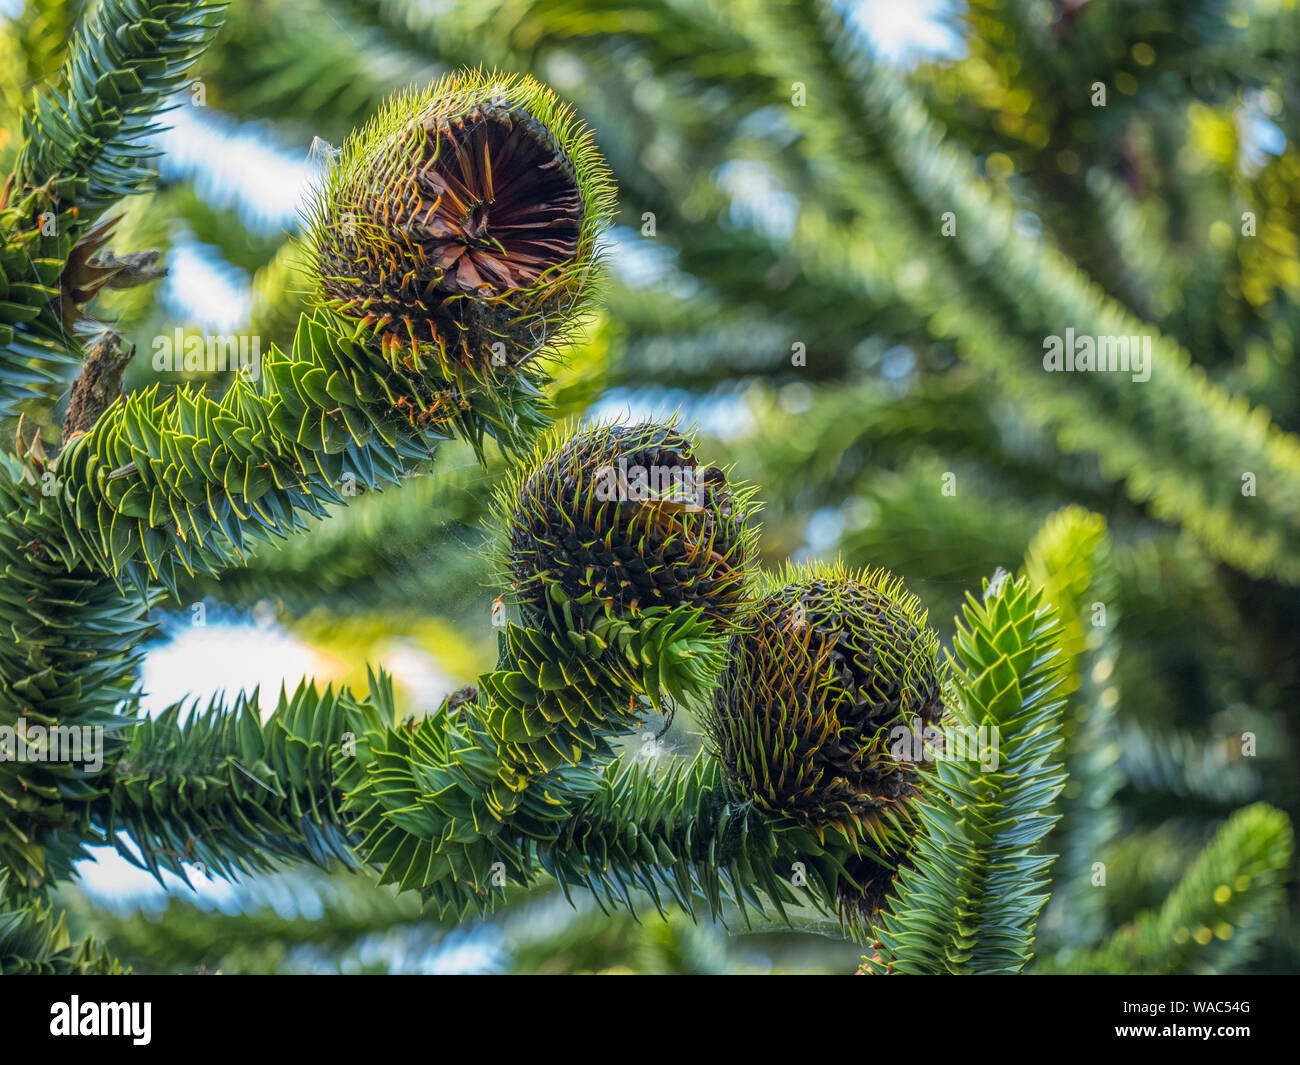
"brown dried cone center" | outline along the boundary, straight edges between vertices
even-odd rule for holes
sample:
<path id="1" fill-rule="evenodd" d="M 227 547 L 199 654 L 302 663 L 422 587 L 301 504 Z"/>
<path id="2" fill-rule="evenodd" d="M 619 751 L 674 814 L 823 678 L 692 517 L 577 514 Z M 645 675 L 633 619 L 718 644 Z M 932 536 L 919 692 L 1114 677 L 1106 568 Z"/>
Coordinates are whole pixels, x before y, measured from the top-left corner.
<path id="1" fill-rule="evenodd" d="M 549 267 L 571 260 L 578 249 L 582 205 L 576 180 L 566 160 L 558 154 L 535 121 L 524 112 L 498 110 L 486 104 L 455 123 L 426 132 L 427 159 L 407 194 L 405 227 L 442 273 L 436 287 L 445 291 L 504 291 L 534 284 Z"/>
<path id="2" fill-rule="evenodd" d="M 381 326 L 394 338 L 440 343 L 448 330 L 465 329 L 464 309 L 456 305 L 461 296 L 501 296 L 537 285 L 551 269 L 573 261 L 578 254 L 584 207 L 573 164 L 540 123 L 525 111 L 484 102 L 454 120 L 436 114 L 419 120 L 416 134 L 422 138 L 414 157 L 403 151 L 388 151 L 366 175 L 351 207 L 341 205 L 320 258 L 323 294 L 340 309 L 360 313 L 364 320 Z"/>
<path id="3" fill-rule="evenodd" d="M 579 599 L 589 593 L 620 611 L 686 604 L 725 620 L 743 600 L 751 542 L 745 526 L 746 506 L 732 491 L 723 472 L 715 467 L 699 468 L 687 437 L 664 426 L 600 427 L 571 440 L 524 480 L 510 529 L 507 561 L 524 605 L 543 610 L 550 585 L 557 585 L 567 598 Z"/>

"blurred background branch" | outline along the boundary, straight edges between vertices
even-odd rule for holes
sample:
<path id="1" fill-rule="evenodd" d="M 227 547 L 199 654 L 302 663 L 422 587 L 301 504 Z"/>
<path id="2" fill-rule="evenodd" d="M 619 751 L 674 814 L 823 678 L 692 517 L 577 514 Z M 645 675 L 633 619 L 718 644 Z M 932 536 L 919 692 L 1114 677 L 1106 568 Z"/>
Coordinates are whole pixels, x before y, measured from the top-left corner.
<path id="1" fill-rule="evenodd" d="M 1285 0 L 1048 3 L 996 0 L 926 4 L 621 0 L 237 0 L 159 137 L 159 187 L 116 208 L 115 250 L 162 249 L 165 282 L 102 292 L 90 309 L 136 349 L 126 388 L 215 377 L 153 370 L 155 337 L 236 333 L 287 346 L 307 294 L 297 238 L 314 137 L 335 145 L 392 91 L 467 64 L 531 72 L 575 102 L 619 180 L 621 212 L 608 243 L 614 274 L 604 309 L 558 372 L 560 413 L 641 415 L 681 409 L 764 495 L 764 557 L 840 557 L 904 574 L 947 640 L 962 596 L 998 564 L 1016 569 L 1047 517 L 1073 502 L 1104 518 L 1109 544 L 1102 583 L 1075 596 L 1085 617 L 1095 601 L 1108 607 L 1107 643 L 1088 647 L 1077 688 L 1103 710 L 1106 760 L 1092 794 L 1065 795 L 1100 819 L 1073 840 L 1076 869 L 1104 862 L 1109 879 L 1092 900 L 1047 911 L 1044 943 L 1097 948 L 1087 965 L 1118 966 L 1124 942 L 1098 936 L 1134 921 L 1138 938 L 1175 917 L 1158 907 L 1178 883 L 1177 907 L 1238 848 L 1280 846 L 1267 817 L 1228 821 L 1211 866 L 1188 867 L 1231 812 L 1259 798 L 1300 817 L 1300 359 L 1300 9 Z M 297 676 L 282 647 L 303 648 L 301 671 L 350 681 L 366 656 L 396 673 L 400 712 L 421 713 L 492 660 L 493 646 L 480 525 L 490 476 L 447 448 L 441 474 L 364 498 L 283 548 L 267 547 L 222 580 L 187 584 L 143 676 L 158 709 L 193 677 L 174 652 L 197 622 L 279 636 L 275 661 L 247 661 L 248 680 Z M 357 945 L 402 930 L 441 950 L 449 935 L 380 892 L 314 879 L 293 888 L 321 900 L 315 925 L 265 904 L 255 879 L 238 903 L 261 934 L 213 951 L 231 932 L 197 903 L 173 897 L 153 922 L 85 895 L 72 912 L 122 957 L 234 970 L 262 965 L 385 968 L 388 948 Z M 564 913 L 530 938 L 506 911 L 489 968 L 845 968 L 846 951 L 822 939 L 735 940 L 677 918 L 664 927 Z M 85 4 L 75 0 L 6 0 L 0 26 L 0 170 L 11 170 L 23 148 L 17 111 L 60 65 Z M 1152 375 L 1043 373 L 1044 338 L 1075 333 L 1152 337 Z M 1300 970 L 1300 936 L 1280 907 L 1282 931 L 1213 963 L 1275 972 Z M 21 402 L 25 423 L 56 439 L 75 367 Z M 698 727 L 683 714 L 665 739 L 686 754 L 699 745 Z M 1281 890 L 1296 909 L 1295 867 Z M 204 936 L 173 937 L 168 928 L 202 927 Z"/>

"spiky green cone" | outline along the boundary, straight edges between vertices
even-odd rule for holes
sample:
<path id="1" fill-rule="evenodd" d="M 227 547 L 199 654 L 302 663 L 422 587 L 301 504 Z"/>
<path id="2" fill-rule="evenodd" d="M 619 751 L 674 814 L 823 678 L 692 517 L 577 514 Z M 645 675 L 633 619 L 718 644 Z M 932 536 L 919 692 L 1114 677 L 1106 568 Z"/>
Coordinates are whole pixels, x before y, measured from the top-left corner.
<path id="1" fill-rule="evenodd" d="M 387 348 L 409 349 L 416 359 L 432 348 L 449 377 L 467 370 L 479 377 L 520 365 L 556 348 L 593 290 L 597 279 L 597 237 L 613 213 L 614 185 L 589 131 L 550 90 L 532 79 L 476 71 L 445 77 L 423 92 L 396 95 L 370 123 L 349 140 L 329 172 L 310 221 L 320 299 L 338 314 L 374 326 Z"/>
<path id="2" fill-rule="evenodd" d="M 831 849 L 839 849 L 859 891 L 845 884 L 840 900 L 850 920 L 867 917 L 877 909 L 912 835 L 911 805 L 928 766 L 910 740 L 938 722 L 944 713 L 937 639 L 918 601 L 884 570 L 849 575 L 840 566 L 816 566 L 768 579 L 743 629 L 732 637 L 729 662 L 719 679 L 707 724 L 719 758 L 732 784 L 767 815 L 815 831 Z"/>
<path id="3" fill-rule="evenodd" d="M 344 772 L 347 800 L 365 859 L 382 868 L 384 881 L 418 889 L 444 912 L 485 911 L 501 899 L 494 868 L 519 885 L 530 881 L 541 850 L 554 844 L 579 806 L 599 790 L 617 741 L 642 725 L 644 710 L 704 702 L 723 663 L 733 620 L 744 604 L 754 538 L 746 520 L 754 508 L 751 488 L 730 484 L 724 472 L 697 461 L 692 440 L 669 423 L 631 426 L 554 427 L 498 491 L 493 506 L 501 571 L 517 593 L 523 623 L 502 626 L 498 669 L 481 675 L 469 696 L 450 700 L 412 729 L 385 729 Z"/>
<path id="4" fill-rule="evenodd" d="M 731 485 L 722 469 L 698 462 L 692 441 L 672 424 L 646 423 L 632 426 L 596 425 L 570 437 L 567 427 L 548 435 L 534 460 L 500 490 L 495 508 L 503 536 L 505 568 L 527 618 L 542 619 L 556 600 L 601 604 L 617 616 L 659 608 L 692 607 L 710 618 L 729 622 L 747 599 L 747 573 L 754 555 L 753 535 L 747 522 L 755 507 L 751 487 Z"/>

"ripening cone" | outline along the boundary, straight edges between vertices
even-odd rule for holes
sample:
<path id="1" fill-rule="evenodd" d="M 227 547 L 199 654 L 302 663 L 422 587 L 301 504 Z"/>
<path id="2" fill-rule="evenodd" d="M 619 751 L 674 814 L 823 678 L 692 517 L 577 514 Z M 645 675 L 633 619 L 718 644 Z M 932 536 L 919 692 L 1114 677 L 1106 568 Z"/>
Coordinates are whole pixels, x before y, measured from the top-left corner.
<path id="1" fill-rule="evenodd" d="M 549 89 L 530 78 L 470 72 L 444 78 L 422 93 L 396 95 L 369 124 L 351 138 L 329 170 L 310 222 L 320 300 L 340 315 L 375 327 L 387 349 L 432 348 L 446 368 L 469 369 L 477 376 L 522 364 L 553 349 L 563 339 L 599 280 L 597 237 L 612 215 L 614 183 L 589 131 Z"/>
<path id="2" fill-rule="evenodd" d="M 859 916 L 875 909 L 914 837 L 915 825 L 909 806 L 922 789 L 928 766 L 918 739 L 944 715 L 936 633 L 928 627 L 920 603 L 885 571 L 849 575 L 839 566 L 816 566 L 769 578 L 741 629 L 732 636 L 729 662 L 719 678 L 708 722 L 713 745 L 734 787 L 767 815 L 846 841 L 854 853 L 847 864 L 858 886 L 840 899 Z"/>
<path id="3" fill-rule="evenodd" d="M 672 425 L 650 424 L 591 426 L 572 436 L 553 432 L 531 464 L 499 494 L 497 508 L 506 546 L 504 564 L 524 609 L 535 617 L 545 614 L 548 600 L 558 594 L 569 600 L 601 603 L 617 614 L 657 607 L 691 606 L 725 622 L 746 602 L 747 577 L 753 554 L 753 536 L 746 523 L 754 508 L 749 487 L 732 485 L 723 470 L 698 461 L 691 440 Z"/>

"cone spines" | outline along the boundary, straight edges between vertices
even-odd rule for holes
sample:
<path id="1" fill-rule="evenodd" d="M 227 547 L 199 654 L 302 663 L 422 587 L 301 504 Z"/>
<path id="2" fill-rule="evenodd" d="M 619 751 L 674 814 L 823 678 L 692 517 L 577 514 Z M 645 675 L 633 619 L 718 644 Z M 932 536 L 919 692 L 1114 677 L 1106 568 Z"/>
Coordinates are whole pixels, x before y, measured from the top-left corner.
<path id="1" fill-rule="evenodd" d="M 568 428 L 549 435 L 533 461 L 499 493 L 496 510 L 505 543 L 503 565 L 525 611 L 539 617 L 556 595 L 571 601 L 601 603 L 618 615 L 655 608 L 693 607 L 716 619 L 729 620 L 746 600 L 747 577 L 753 555 L 753 536 L 746 521 L 754 508 L 751 488 L 730 484 L 723 470 L 697 462 L 691 440 L 671 424 L 650 423 L 630 426 L 596 425 L 568 438 Z"/>
<path id="2" fill-rule="evenodd" d="M 610 217 L 615 192 L 606 167 L 592 143 L 592 135 L 548 89 L 531 79 L 472 72 L 441 79 L 424 92 L 398 95 L 344 147 L 340 161 L 330 169 L 310 221 L 321 300 L 332 310 L 375 328 L 387 348 L 433 348 L 444 363 L 486 374 L 489 367 L 514 367 L 554 348 L 596 283 L 597 236 Z"/>
<path id="3" fill-rule="evenodd" d="M 442 910 L 487 909 L 502 897 L 494 872 L 501 864 L 509 881 L 528 883 L 532 862 L 568 828 L 574 811 L 601 786 L 604 765 L 616 756 L 616 741 L 640 726 L 645 709 L 704 703 L 723 664 L 732 618 L 744 602 L 754 542 L 746 520 L 753 507 L 749 488 L 729 484 L 724 471 L 697 462 L 691 439 L 669 423 L 630 426 L 554 427 L 497 492 L 493 508 L 503 574 L 516 591 L 523 623 L 506 622 L 500 637 L 498 669 L 480 675 L 470 697 L 447 702 L 415 727 L 389 729 L 343 772 L 361 854 L 384 869 L 382 881 L 417 887 Z"/>
<path id="4" fill-rule="evenodd" d="M 731 658 L 717 689 L 709 725 L 727 774 L 763 811 L 812 827 L 838 825 L 851 829 L 885 827 L 916 792 L 921 763 L 892 756 L 900 727 L 916 733 L 937 722 L 943 713 L 938 662 L 938 641 L 916 599 L 884 570 L 852 575 L 835 566 L 787 571 L 761 593 L 743 629 L 732 637 Z"/>
<path id="5" fill-rule="evenodd" d="M 839 911 L 846 928 L 864 930 L 880 907 L 916 835 L 911 806 L 926 768 L 909 740 L 940 720 L 944 712 L 937 640 L 918 601 L 884 570 L 849 575 L 839 566 L 816 565 L 765 579 L 744 625 L 731 638 L 729 662 L 720 676 L 706 721 L 719 760 L 733 787 L 774 821 L 812 831 L 828 850 L 839 854 L 846 875 L 837 884 Z M 905 729 L 908 745 L 898 747 Z"/>

